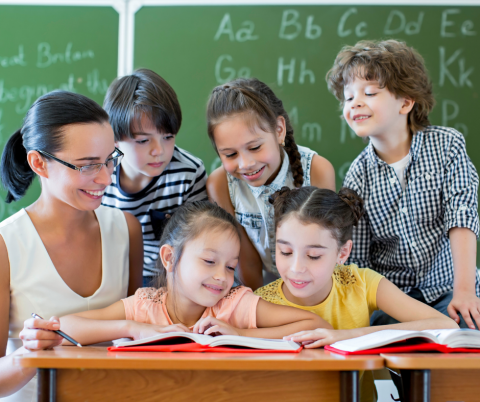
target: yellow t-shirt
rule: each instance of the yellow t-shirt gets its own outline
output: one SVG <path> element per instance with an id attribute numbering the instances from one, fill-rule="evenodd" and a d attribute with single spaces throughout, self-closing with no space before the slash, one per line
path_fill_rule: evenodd
<path id="1" fill-rule="evenodd" d="M 338 266 L 332 275 L 333 283 L 331 292 L 323 302 L 314 306 L 301 306 L 287 300 L 282 290 L 283 280 L 279 279 L 263 287 L 257 289 L 254 293 L 263 299 L 274 304 L 287 305 L 312 312 L 320 316 L 332 325 L 334 329 L 351 329 L 370 326 L 370 315 L 377 309 L 376 296 L 379 283 L 383 276 L 368 268 L 359 268 L 354 264 Z M 361 373 L 361 402 L 377 401 L 377 397 L 372 372 Z"/>
<path id="2" fill-rule="evenodd" d="M 254 293 L 263 299 L 275 304 L 286 305 L 309 311 L 318 315 L 324 319 L 332 325 L 334 329 L 351 329 L 370 326 L 370 316 L 373 311 L 377 310 L 376 295 L 379 283 L 383 276 L 372 270 L 367 268 L 358 268 L 354 263 L 347 266 L 343 265 L 336 268 L 332 276 L 333 282 L 332 290 L 326 299 L 320 304 L 313 306 L 304 306 L 298 305 L 287 300 L 282 290 L 283 280 L 279 279 L 256 290 Z"/>

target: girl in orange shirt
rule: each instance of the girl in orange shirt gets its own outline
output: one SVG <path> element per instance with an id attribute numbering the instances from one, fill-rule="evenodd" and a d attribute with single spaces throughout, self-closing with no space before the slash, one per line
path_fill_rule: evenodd
<path id="1" fill-rule="evenodd" d="M 83 345 L 127 337 L 136 340 L 167 332 L 192 332 L 196 333 L 251 336 L 267 338 L 279 338 L 297 331 L 331 327 L 326 321 L 312 313 L 285 306 L 274 305 L 253 294 L 251 289 L 241 286 L 231 289 L 240 252 L 239 232 L 233 217 L 220 207 L 209 202 L 201 201 L 186 204 L 178 209 L 168 222 L 161 240 L 160 259 L 162 270 L 158 288 L 141 288 L 132 296 L 117 302 L 106 308 L 61 317 L 61 327 Z"/>

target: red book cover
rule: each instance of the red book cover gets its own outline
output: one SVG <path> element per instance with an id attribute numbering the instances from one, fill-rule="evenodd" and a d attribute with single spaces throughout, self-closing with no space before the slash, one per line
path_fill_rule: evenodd
<path id="1" fill-rule="evenodd" d="M 196 352 L 219 353 L 298 353 L 304 348 L 301 346 L 296 350 L 275 350 L 257 349 L 238 347 L 230 347 L 222 346 L 212 347 L 204 346 L 193 342 L 191 343 L 185 343 L 169 345 L 146 345 L 123 347 L 117 347 L 113 346 L 108 348 L 108 351 L 123 352 L 136 352 L 140 351 L 157 352 Z"/>
<path id="2" fill-rule="evenodd" d="M 395 344 L 382 347 L 351 352 L 337 349 L 328 345 L 324 349 L 338 354 L 347 355 L 365 355 L 387 353 L 400 353 L 423 352 L 459 353 L 480 353 L 480 349 L 468 348 L 450 348 L 445 345 L 430 343 L 421 343 L 413 344 L 406 342 L 402 342 L 403 346 L 400 342 Z"/>

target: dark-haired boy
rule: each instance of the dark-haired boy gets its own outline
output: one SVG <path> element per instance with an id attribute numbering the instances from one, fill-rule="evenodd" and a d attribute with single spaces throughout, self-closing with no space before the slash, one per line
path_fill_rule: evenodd
<path id="1" fill-rule="evenodd" d="M 434 105 L 431 83 L 421 56 L 403 42 L 389 40 L 378 42 L 362 41 L 353 46 L 344 47 L 337 56 L 333 67 L 327 75 L 329 87 L 343 106 L 343 117 L 358 136 L 369 139 L 369 144 L 352 164 L 345 178 L 344 186 L 354 189 L 365 201 L 366 213 L 354 232 L 352 253 L 349 261 L 361 266 L 373 268 L 411 296 L 428 304 L 452 318 L 463 327 L 475 328 L 475 323 L 480 326 L 480 279 L 476 267 L 476 241 L 479 231 L 477 208 L 478 175 L 466 152 L 464 137 L 455 129 L 430 125 L 428 116 Z M 371 318 L 372 325 L 382 325 L 397 322 L 383 312 L 378 310 Z"/>
<path id="2" fill-rule="evenodd" d="M 136 216 L 142 225 L 144 248 L 144 286 L 149 285 L 157 273 L 156 263 L 159 253 L 159 242 L 165 219 L 181 205 L 187 202 L 207 199 L 206 186 L 207 175 L 202 161 L 175 145 L 175 138 L 180 128 L 182 119 L 181 109 L 174 90 L 166 81 L 153 71 L 146 69 L 138 69 L 133 74 L 116 79 L 109 87 L 104 103 L 104 107 L 108 114 L 115 134 L 116 145 L 124 154 L 124 158 L 114 173 L 112 183 L 106 190 L 101 205 L 117 208 L 131 213 Z"/>

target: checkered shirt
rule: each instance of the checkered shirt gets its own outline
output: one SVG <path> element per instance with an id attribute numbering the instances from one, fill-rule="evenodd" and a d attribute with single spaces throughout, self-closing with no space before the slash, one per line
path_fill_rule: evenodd
<path id="1" fill-rule="evenodd" d="M 467 227 L 479 236 L 479 223 L 477 211 L 478 201 L 477 193 L 479 180 L 476 170 L 467 154 L 464 136 L 452 128 L 430 126 L 414 135 L 409 153 L 410 160 L 404 171 L 406 187 L 403 191 L 393 168 L 378 157 L 371 143 L 364 150 L 353 162 L 344 180 L 344 186 L 353 189 L 364 199 L 366 212 L 353 232 L 353 248 L 348 264 L 354 263 L 361 267 L 369 267 L 383 275 L 407 293 L 413 288 L 419 288 L 428 303 L 433 302 L 443 294 L 453 289 L 453 262 L 448 233 L 452 227 Z M 480 276 L 476 273 L 476 294 L 480 297 Z"/>

